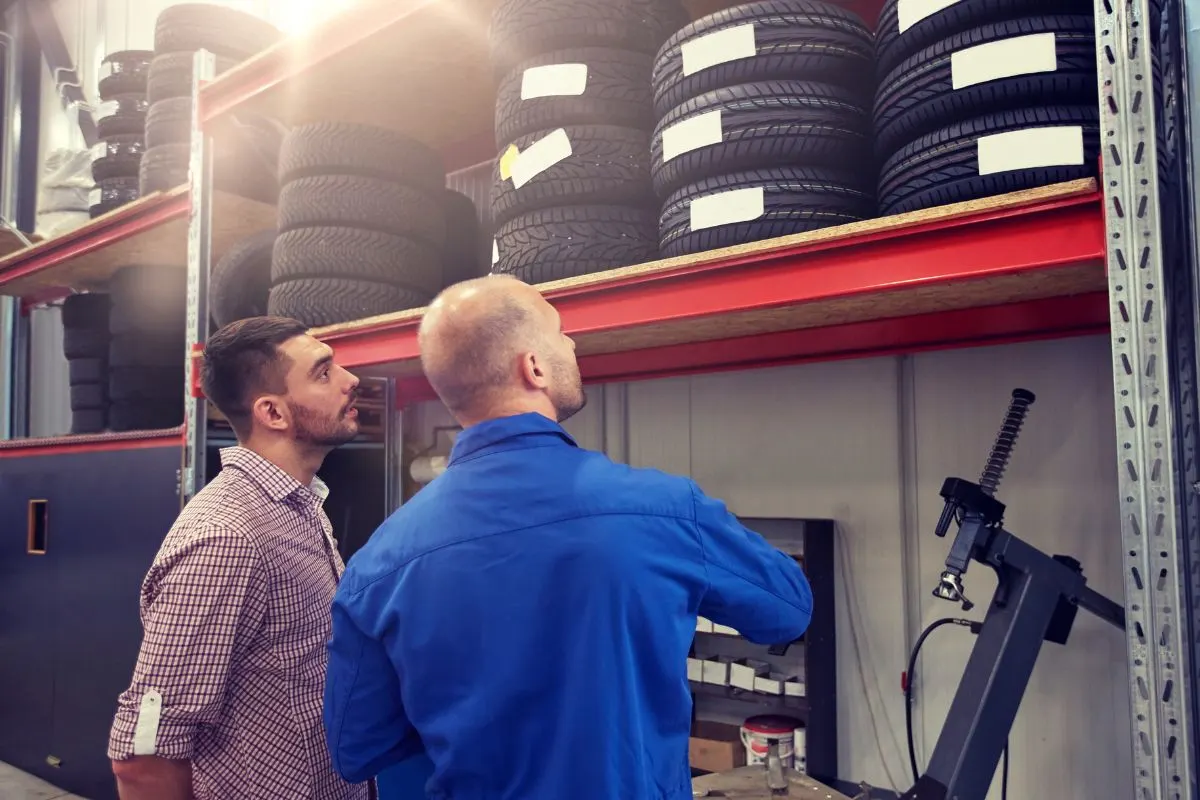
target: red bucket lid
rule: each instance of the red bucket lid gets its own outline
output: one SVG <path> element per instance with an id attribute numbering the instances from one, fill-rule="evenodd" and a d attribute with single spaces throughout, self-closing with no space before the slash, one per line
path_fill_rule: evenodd
<path id="1" fill-rule="evenodd" d="M 802 726 L 800 721 L 785 716 L 763 715 L 745 719 L 744 726 L 749 732 L 764 734 L 785 734 L 793 732 L 795 728 Z"/>

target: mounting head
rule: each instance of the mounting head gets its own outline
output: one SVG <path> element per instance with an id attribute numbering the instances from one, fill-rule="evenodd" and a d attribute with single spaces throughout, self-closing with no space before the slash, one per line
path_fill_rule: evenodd
<path id="1" fill-rule="evenodd" d="M 966 598 L 963 592 L 963 587 L 960 575 L 949 571 L 943 571 L 938 584 L 933 591 L 933 596 L 956 603 L 960 603 L 964 611 L 969 611 L 974 607 L 973 603 Z"/>

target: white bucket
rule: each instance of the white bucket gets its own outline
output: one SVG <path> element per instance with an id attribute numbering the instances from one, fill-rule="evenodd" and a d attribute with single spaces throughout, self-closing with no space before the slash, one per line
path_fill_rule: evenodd
<path id="1" fill-rule="evenodd" d="M 758 716 L 747 719 L 741 727 L 741 740 L 746 752 L 746 764 L 751 765 L 766 763 L 769 747 L 772 742 L 778 743 L 778 750 L 783 767 L 787 769 L 793 766 L 794 741 L 795 731 L 801 724 L 797 721 L 788 717 L 776 716 Z"/>

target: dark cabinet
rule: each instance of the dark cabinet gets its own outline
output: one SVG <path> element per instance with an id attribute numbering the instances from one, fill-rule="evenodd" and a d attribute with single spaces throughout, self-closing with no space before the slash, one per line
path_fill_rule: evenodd
<path id="1" fill-rule="evenodd" d="M 63 448 L 61 452 L 13 457 L 7 450 L 0 459 L 0 684 L 5 687 L 0 710 L 0 759 L 74 793 L 96 800 L 116 800 L 106 748 L 117 696 L 128 685 L 141 637 L 138 600 L 142 578 L 179 509 L 175 483 L 181 455 L 179 446 L 131 448 L 126 441 L 123 448 L 84 452 Z M 29 553 L 29 500 L 44 501 L 44 554 Z"/>

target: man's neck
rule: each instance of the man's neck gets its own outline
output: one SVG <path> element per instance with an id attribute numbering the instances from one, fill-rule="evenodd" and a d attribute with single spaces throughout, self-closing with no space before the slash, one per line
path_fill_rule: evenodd
<path id="1" fill-rule="evenodd" d="M 465 413 L 457 415 L 457 421 L 465 428 L 492 420 L 532 413 L 540 414 L 550 420 L 557 423 L 557 412 L 550 400 L 542 394 L 535 397 L 516 397 L 492 403 L 489 407 L 476 413 Z"/>
<path id="2" fill-rule="evenodd" d="M 306 447 L 302 446 L 292 441 L 264 442 L 256 438 L 240 444 L 277 466 L 304 486 L 310 486 L 329 449 Z"/>

